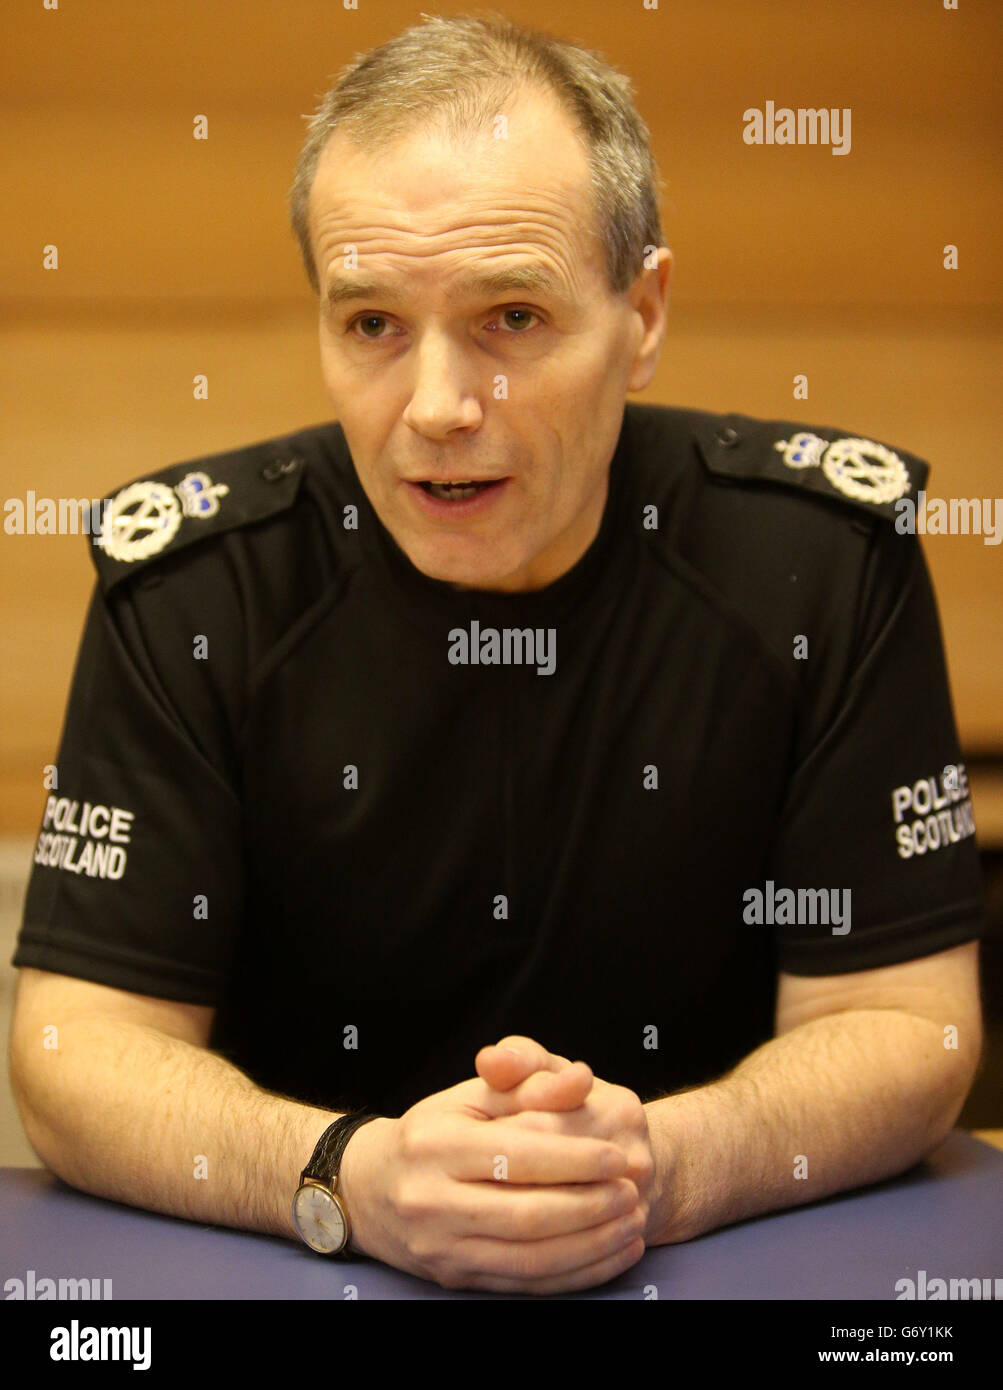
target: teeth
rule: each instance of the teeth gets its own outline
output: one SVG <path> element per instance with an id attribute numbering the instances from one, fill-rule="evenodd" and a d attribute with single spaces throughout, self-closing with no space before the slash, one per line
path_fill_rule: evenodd
<path id="1" fill-rule="evenodd" d="M 481 485 L 467 482 L 451 482 L 449 483 L 429 483 L 425 485 L 431 494 L 443 500 L 464 500 L 476 495 Z"/>

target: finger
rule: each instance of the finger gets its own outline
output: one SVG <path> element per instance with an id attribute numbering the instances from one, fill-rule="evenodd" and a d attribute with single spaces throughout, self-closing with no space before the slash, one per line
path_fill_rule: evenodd
<path id="1" fill-rule="evenodd" d="M 648 1248 L 640 1235 L 616 1254 L 593 1264 L 542 1279 L 501 1279 L 488 1275 L 475 1276 L 470 1284 L 464 1284 L 465 1289 L 494 1289 L 496 1293 L 553 1294 L 573 1293 L 579 1289 L 592 1289 L 620 1276 L 637 1263 Z"/>
<path id="2" fill-rule="evenodd" d="M 516 1111 L 504 1116 L 515 1127 L 543 1134 L 574 1136 L 587 1136 L 617 1142 L 612 1132 L 605 1132 L 608 1124 L 608 1117 L 587 1103 L 575 1109 L 557 1111 L 553 1109 L 535 1108 Z"/>
<path id="3" fill-rule="evenodd" d="M 509 1093 L 497 1090 L 480 1077 L 471 1077 L 440 1092 L 434 1097 L 435 1108 L 454 1112 L 460 1111 L 478 1120 L 492 1120 L 508 1114 L 521 1113 L 507 1101 Z M 543 1110 L 574 1110 L 586 1104 L 595 1079 L 586 1063 L 570 1064 L 562 1073 L 539 1072 L 540 1098 Z M 552 1088 L 548 1095 L 546 1088 Z"/>
<path id="4" fill-rule="evenodd" d="M 479 1273 L 472 1273 L 447 1287 L 508 1293 L 543 1295 L 571 1292 L 603 1285 L 625 1272 L 637 1263 L 646 1251 L 645 1239 L 638 1237 L 612 1256 L 563 1273 L 543 1278 L 523 1279 Z"/>
<path id="5" fill-rule="evenodd" d="M 519 1081 L 532 1072 L 540 1070 L 559 1071 L 570 1064 L 568 1059 L 552 1053 L 534 1039 L 521 1035 L 507 1035 L 495 1046 L 481 1049 L 478 1058 L 485 1057 L 489 1065 L 508 1067 Z M 518 1071 L 518 1058 L 513 1053 L 519 1054 L 529 1065 L 525 1070 Z"/>
<path id="6" fill-rule="evenodd" d="M 557 1277 L 563 1278 L 608 1260 L 627 1259 L 627 1251 L 634 1256 L 625 1267 L 629 1267 L 644 1249 L 643 1231 L 645 1219 L 642 1211 L 636 1210 L 625 1217 L 619 1217 L 594 1228 L 534 1241 L 522 1241 L 477 1237 L 460 1238 L 456 1243 L 455 1258 L 459 1267 L 471 1270 L 474 1278 L 515 1279 L 525 1287 L 528 1281 L 536 1284 Z"/>
<path id="7" fill-rule="evenodd" d="M 560 1112 L 577 1110 L 584 1104 L 594 1083 L 594 1075 L 586 1063 L 571 1063 L 562 1072 L 537 1071 L 508 1090 L 499 1090 L 482 1077 L 483 1090 L 475 1102 L 485 1115 L 492 1118 L 516 1114 L 525 1109 L 535 1109 Z"/>
<path id="8" fill-rule="evenodd" d="M 506 1091 L 525 1079 L 536 1070 L 531 1057 L 526 1053 L 512 1051 L 499 1045 L 490 1045 L 480 1049 L 475 1058 L 475 1071 L 491 1087 L 500 1091 Z"/>
<path id="9" fill-rule="evenodd" d="M 585 1184 L 522 1185 L 503 1181 L 454 1183 L 450 1189 L 448 1213 L 444 1213 L 456 1238 L 481 1237 L 515 1241 L 536 1241 L 589 1229 L 629 1215 L 636 1210 L 640 1199 L 637 1185 L 625 1176 L 610 1181 Z"/>
<path id="10" fill-rule="evenodd" d="M 653 1159 L 649 1142 L 618 1127 L 609 1112 L 594 1111 L 587 1105 L 578 1110 L 560 1114 L 540 1111 L 526 1111 L 506 1118 L 505 1122 L 509 1127 L 533 1132 L 539 1135 L 562 1136 L 581 1142 L 587 1137 L 615 1144 L 624 1155 L 627 1164 L 622 1171 L 623 1175 L 647 1188 L 651 1181 Z M 500 1125 L 502 1120 L 493 1122 Z"/>
<path id="11" fill-rule="evenodd" d="M 443 1131 L 438 1141 L 441 1166 L 451 1176 L 462 1181 L 499 1181 L 540 1184 L 600 1182 L 626 1174 L 627 1158 L 619 1146 L 607 1140 L 587 1135 L 569 1135 L 541 1133 L 515 1124 L 514 1118 L 503 1117 L 486 1124 L 471 1125 L 465 1122 Z"/>
<path id="12" fill-rule="evenodd" d="M 640 1128 L 632 1122 L 625 1121 L 623 1115 L 614 1108 L 590 1097 L 580 1108 L 560 1113 L 537 1108 L 524 1110 L 504 1117 L 509 1126 L 546 1134 L 572 1136 L 585 1135 L 615 1143 L 626 1149 L 650 1149 L 651 1142 L 646 1123 Z"/>
<path id="13" fill-rule="evenodd" d="M 569 1059 L 550 1051 L 534 1039 L 521 1035 L 507 1035 L 497 1044 L 501 1048 L 530 1054 L 536 1065 L 536 1070 L 545 1066 L 553 1070 L 559 1070 L 564 1066 L 570 1065 Z"/>

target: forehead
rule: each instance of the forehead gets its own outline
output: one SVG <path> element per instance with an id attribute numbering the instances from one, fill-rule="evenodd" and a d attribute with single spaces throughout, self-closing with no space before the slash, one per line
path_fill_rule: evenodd
<path id="1" fill-rule="evenodd" d="M 546 263 L 569 281 L 601 272 L 600 249 L 595 235 L 590 170 L 584 144 L 568 114 L 547 94 L 532 94 L 499 109 L 500 122 L 484 134 L 453 140 L 439 127 L 416 131 L 381 149 L 365 150 L 343 131 L 335 131 L 321 155 L 310 198 L 310 227 L 321 281 L 341 266 L 347 243 L 355 246 L 361 264 L 363 256 L 392 272 L 396 268 L 442 274 L 480 250 L 491 256 L 520 252 Z"/>

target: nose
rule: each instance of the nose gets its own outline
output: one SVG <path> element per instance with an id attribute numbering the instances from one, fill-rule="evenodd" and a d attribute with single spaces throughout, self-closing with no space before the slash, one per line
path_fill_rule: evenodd
<path id="1" fill-rule="evenodd" d="M 425 333 L 413 355 L 415 378 L 412 394 L 404 413 L 404 421 L 418 432 L 430 438 L 444 438 L 457 429 L 471 429 L 481 424 L 483 416 L 478 398 L 472 387 L 473 375 L 470 363 L 461 347 L 442 333 Z"/>

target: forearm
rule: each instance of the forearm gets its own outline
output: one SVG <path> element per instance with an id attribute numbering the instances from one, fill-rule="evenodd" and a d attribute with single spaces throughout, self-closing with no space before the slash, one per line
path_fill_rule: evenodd
<path id="1" fill-rule="evenodd" d="M 944 1048 L 942 1029 L 930 1020 L 895 1010 L 852 1010 L 813 1020 L 765 1043 L 720 1081 L 646 1104 L 656 1171 L 656 1188 L 646 1240 L 649 1245 L 677 1242 L 752 1216 L 812 1201 L 847 1188 L 866 1185 L 901 1172 L 923 1156 L 948 1133 L 961 1110 L 978 1060 Z"/>
<path id="2" fill-rule="evenodd" d="M 290 1211 L 297 1180 L 321 1134 L 338 1114 L 300 1104 L 263 1090 L 221 1056 L 144 1025 L 115 1020 L 87 1018 L 59 1022 L 59 1048 L 20 1062 L 15 1089 L 28 1137 L 45 1164 L 70 1185 L 103 1197 L 196 1221 L 295 1237 Z"/>

